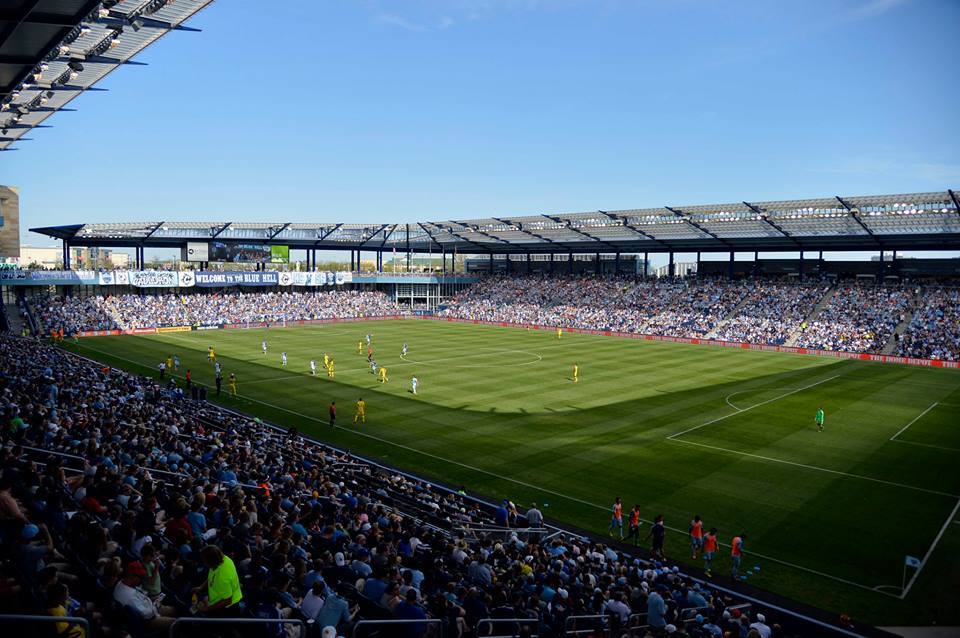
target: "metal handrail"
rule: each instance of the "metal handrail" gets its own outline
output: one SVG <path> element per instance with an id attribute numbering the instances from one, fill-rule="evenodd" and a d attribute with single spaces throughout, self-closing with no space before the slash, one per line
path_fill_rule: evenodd
<path id="1" fill-rule="evenodd" d="M 8 622 L 39 623 L 64 623 L 81 625 L 84 631 L 84 635 L 89 638 L 91 634 L 89 622 L 86 618 L 71 616 L 22 615 L 12 614 L 2 614 L 0 617 L 0 623 Z"/>
<path id="2" fill-rule="evenodd" d="M 358 630 L 362 627 L 368 627 L 398 625 L 420 623 L 426 625 L 439 625 L 439 630 L 436 636 L 442 638 L 443 632 L 442 620 L 437 618 L 429 618 L 427 619 L 406 619 L 400 620 L 396 619 L 388 620 L 360 620 L 354 624 L 352 634 L 353 638 L 358 638 Z"/>
<path id="3" fill-rule="evenodd" d="M 187 624 L 219 624 L 228 626 L 239 624 L 258 624 L 262 625 L 273 624 L 296 624 L 300 626 L 300 638 L 306 637 L 307 624 L 303 619 L 297 618 L 266 619 L 258 618 L 246 618 L 242 617 L 230 618 L 200 618 L 186 617 L 176 619 L 170 626 L 168 634 L 170 638 L 175 638 L 176 628 Z"/>
<path id="4" fill-rule="evenodd" d="M 537 638 L 539 635 L 539 618 L 485 618 L 478 621 L 476 628 L 476 634 L 485 638 L 514 638 L 520 633 L 516 631 L 508 634 L 482 634 L 481 627 L 488 625 L 494 631 L 494 625 L 504 623 L 512 623 L 517 625 L 530 624 L 534 625 L 535 633 L 530 634 L 530 638 Z"/>
<path id="5" fill-rule="evenodd" d="M 577 620 L 600 620 L 604 626 L 604 630 L 608 629 L 610 616 L 607 614 L 593 614 L 591 615 L 583 615 L 569 616 L 565 619 L 564 626 L 564 636 L 573 636 L 594 631 L 595 623 L 591 623 L 590 629 L 574 629 Z"/>

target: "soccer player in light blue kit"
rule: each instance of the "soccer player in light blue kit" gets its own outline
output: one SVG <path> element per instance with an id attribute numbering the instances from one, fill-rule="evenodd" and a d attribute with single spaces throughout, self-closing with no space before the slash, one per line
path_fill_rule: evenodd
<path id="1" fill-rule="evenodd" d="M 401 356 L 406 356 L 406 355 L 408 351 L 408 347 L 406 342 L 404 342 L 402 347 L 402 351 Z"/>
<path id="2" fill-rule="evenodd" d="M 417 395 L 418 380 L 416 376 L 413 376 L 411 380 L 411 384 L 412 394 Z"/>
<path id="3" fill-rule="evenodd" d="M 287 365 L 287 356 L 286 352 L 282 352 L 281 355 L 281 364 L 284 369 Z"/>

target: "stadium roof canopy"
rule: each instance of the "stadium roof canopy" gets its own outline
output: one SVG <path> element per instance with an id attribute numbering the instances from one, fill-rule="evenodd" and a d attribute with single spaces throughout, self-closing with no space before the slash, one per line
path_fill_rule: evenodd
<path id="1" fill-rule="evenodd" d="M 960 201 L 953 190 L 930 193 L 738 203 L 557 214 L 488 217 L 468 220 L 370 225 L 343 223 L 153 222 L 98 223 L 36 228 L 30 230 L 62 240 L 73 246 L 154 247 L 179 247 L 194 241 L 248 242 L 288 245 L 292 248 L 330 250 L 390 250 L 422 252 L 445 250 L 463 253 L 585 253 L 870 250 L 960 250 Z"/>
<path id="2" fill-rule="evenodd" d="M 140 64 L 130 59 L 171 30 L 197 31 L 181 24 L 211 2 L 207 0 L 10 0 L 0 3 L 0 151 L 11 150 L 14 143 L 28 139 L 23 136 L 56 112 L 70 110 L 63 107 L 83 92 L 101 90 L 93 86 L 119 66 Z"/>

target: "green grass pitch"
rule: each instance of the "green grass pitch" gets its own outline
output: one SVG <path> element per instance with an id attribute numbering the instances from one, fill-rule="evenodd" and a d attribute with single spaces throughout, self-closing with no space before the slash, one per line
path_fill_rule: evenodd
<path id="1" fill-rule="evenodd" d="M 668 527 L 668 558 L 690 562 L 685 533 L 693 513 L 719 529 L 724 545 L 741 530 L 748 533 L 746 567 L 761 566 L 748 583 L 830 610 L 874 623 L 960 623 L 954 592 L 960 581 L 960 471 L 960 372 L 735 349 L 569 334 L 558 340 L 554 332 L 413 320 L 397 320 L 287 328 L 171 333 L 148 336 L 89 338 L 72 347 L 83 354 L 136 372 L 156 374 L 156 364 L 176 352 L 197 382 L 213 385 L 213 367 L 204 360 L 208 344 L 214 346 L 225 371 L 238 374 L 240 398 L 220 402 L 301 430 L 326 441 L 491 498 L 509 497 L 523 506 L 538 501 L 549 517 L 603 534 L 613 497 L 621 495 L 626 509 L 639 502 L 645 522 L 662 512 Z M 389 383 L 378 384 L 355 345 L 367 332 L 372 333 L 376 361 L 389 369 Z M 336 379 L 309 375 L 309 358 L 321 361 L 324 351 L 334 356 Z M 923 558 L 923 569 L 901 596 L 904 556 Z M 368 405 L 366 425 L 352 425 L 353 403 L 362 396 Z M 338 429 L 326 426 L 327 404 L 334 399 L 339 407 Z M 716 574 L 729 570 L 729 549 L 723 547 L 713 567 Z M 813 415 L 820 404 L 826 411 L 826 432 L 818 433 Z M 420 379 L 419 395 L 410 394 L 410 376 Z M 574 362 L 580 364 L 580 382 L 570 379 Z M 288 352 L 289 367 L 280 368 L 280 351 Z M 261 355 L 260 340 L 268 339 L 268 355 Z M 399 355 L 404 341 L 411 347 L 406 359 Z"/>

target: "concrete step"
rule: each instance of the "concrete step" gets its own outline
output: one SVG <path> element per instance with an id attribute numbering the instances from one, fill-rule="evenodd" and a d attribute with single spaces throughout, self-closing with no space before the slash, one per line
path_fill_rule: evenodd
<path id="1" fill-rule="evenodd" d="M 15 335 L 21 335 L 24 327 L 25 327 L 25 323 L 22 317 L 21 317 L 19 308 L 16 303 L 5 304 L 5 308 L 10 329 L 10 332 Z"/>
<path id="2" fill-rule="evenodd" d="M 736 316 L 743 306 L 749 302 L 753 297 L 752 293 L 749 292 L 744 295 L 732 309 L 718 322 L 716 326 L 704 336 L 708 339 L 713 339 L 716 335 L 732 318 Z"/>
<path id="3" fill-rule="evenodd" d="M 794 329 L 786 341 L 784 345 L 789 346 L 795 346 L 797 341 L 802 333 L 802 325 L 810 323 L 817 318 L 833 297 L 837 291 L 837 287 L 830 287 L 821 298 L 811 311 Z"/>

